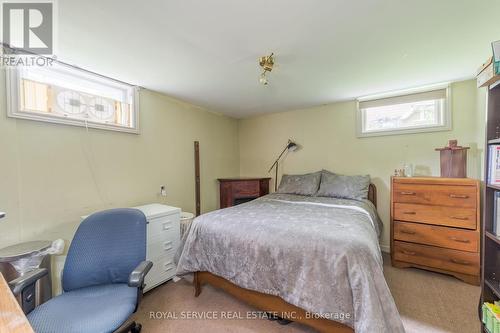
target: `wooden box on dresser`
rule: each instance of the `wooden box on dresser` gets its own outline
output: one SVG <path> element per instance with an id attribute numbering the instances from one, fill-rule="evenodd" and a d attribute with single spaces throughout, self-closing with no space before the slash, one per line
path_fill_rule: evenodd
<path id="1" fill-rule="evenodd" d="M 467 178 L 411 177 L 393 177 L 391 181 L 391 257 L 392 265 L 399 268 L 414 267 L 452 275 L 470 284 L 478 285 L 480 280 L 480 181 Z"/>

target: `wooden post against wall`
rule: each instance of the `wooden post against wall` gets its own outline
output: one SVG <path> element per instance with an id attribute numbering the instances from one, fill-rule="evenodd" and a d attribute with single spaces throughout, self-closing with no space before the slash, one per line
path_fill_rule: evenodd
<path id="1" fill-rule="evenodd" d="M 195 140 L 194 144 L 195 162 L 195 189 L 196 211 L 196 216 L 199 216 L 201 213 L 201 205 L 200 184 L 200 163 L 199 146 L 199 142 Z"/>

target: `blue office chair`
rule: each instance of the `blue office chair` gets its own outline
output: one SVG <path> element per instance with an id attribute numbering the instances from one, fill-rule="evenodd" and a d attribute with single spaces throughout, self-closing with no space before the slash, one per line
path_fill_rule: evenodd
<path id="1" fill-rule="evenodd" d="M 135 312 L 142 297 L 145 277 L 152 266 L 151 261 L 145 261 L 146 253 L 146 218 L 141 211 L 133 209 L 113 209 L 93 214 L 84 220 L 79 227 L 71 243 L 63 271 L 62 280 L 64 293 L 36 307 L 29 304 L 23 307 L 32 326 L 37 333 L 118 332 L 129 332 L 136 333 L 141 331 L 141 325 L 135 322 L 128 322 L 129 317 Z M 36 280 L 47 273 L 45 269 L 39 269 L 15 280 L 10 283 L 12 291 L 16 294 L 26 293 L 33 287 Z"/>

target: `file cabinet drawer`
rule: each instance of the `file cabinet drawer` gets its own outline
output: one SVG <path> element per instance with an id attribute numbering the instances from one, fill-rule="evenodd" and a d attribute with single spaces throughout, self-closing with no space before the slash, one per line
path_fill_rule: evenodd
<path id="1" fill-rule="evenodd" d="M 179 241 L 175 239 L 166 240 L 162 240 L 153 242 L 148 245 L 147 250 L 147 256 L 148 260 L 153 260 L 158 257 L 171 254 L 175 254 L 179 245 Z"/>
<path id="2" fill-rule="evenodd" d="M 147 232 L 148 242 L 155 242 L 159 240 L 174 238 L 180 238 L 180 223 L 179 225 L 180 218 L 180 214 L 174 214 L 172 215 L 166 216 L 154 219 L 148 220 L 148 227 Z"/>
<path id="3" fill-rule="evenodd" d="M 146 276 L 145 280 L 146 286 L 145 290 L 149 290 L 159 284 L 164 282 L 168 280 L 174 276 L 176 271 L 176 267 L 174 261 L 174 254 L 167 254 L 153 259 L 153 266 L 150 271 Z"/>

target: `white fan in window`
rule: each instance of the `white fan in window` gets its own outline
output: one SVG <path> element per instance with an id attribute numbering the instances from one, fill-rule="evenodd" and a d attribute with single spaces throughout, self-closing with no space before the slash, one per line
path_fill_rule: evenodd
<path id="1" fill-rule="evenodd" d="M 87 106 L 83 97 L 80 93 L 71 90 L 67 90 L 61 92 L 57 94 L 57 100 L 58 106 L 62 109 L 64 113 L 75 115 L 80 114 L 86 112 Z"/>
<path id="2" fill-rule="evenodd" d="M 90 102 L 89 107 L 89 112 L 92 118 L 103 121 L 108 120 L 114 116 L 115 112 L 114 106 L 113 106 L 112 102 L 108 99 L 103 98 L 99 97 L 93 97 Z"/>

